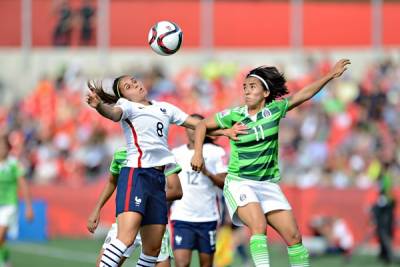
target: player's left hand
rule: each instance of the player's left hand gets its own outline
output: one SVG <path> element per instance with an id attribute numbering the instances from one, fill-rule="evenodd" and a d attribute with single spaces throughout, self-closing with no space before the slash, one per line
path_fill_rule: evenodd
<path id="1" fill-rule="evenodd" d="M 223 130 L 225 131 L 225 136 L 229 137 L 231 140 L 238 141 L 239 139 L 238 135 L 243 134 L 247 134 L 247 130 L 248 130 L 247 126 L 239 122 L 236 122 L 232 127 L 232 128 L 227 129 Z"/>
<path id="2" fill-rule="evenodd" d="M 348 59 L 341 59 L 335 64 L 330 73 L 330 75 L 334 78 L 340 77 L 347 69 L 347 65 L 351 64 L 350 60 Z"/>
<path id="3" fill-rule="evenodd" d="M 25 212 L 25 216 L 26 220 L 30 222 L 33 221 L 34 217 L 34 215 L 33 210 L 31 206 L 27 206 Z"/>
<path id="4" fill-rule="evenodd" d="M 89 232 L 94 233 L 99 223 L 100 219 L 100 213 L 96 210 L 92 212 L 92 213 L 89 217 L 87 223 L 87 228 Z"/>

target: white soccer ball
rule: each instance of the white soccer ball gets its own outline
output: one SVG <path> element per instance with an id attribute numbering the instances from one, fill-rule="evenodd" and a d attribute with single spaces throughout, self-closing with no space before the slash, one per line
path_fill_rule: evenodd
<path id="1" fill-rule="evenodd" d="M 150 30 L 148 36 L 148 41 L 153 51 L 160 55 L 166 56 L 171 55 L 177 52 L 181 46 L 183 33 L 179 26 L 173 22 L 167 21 L 160 21 L 155 24 Z"/>

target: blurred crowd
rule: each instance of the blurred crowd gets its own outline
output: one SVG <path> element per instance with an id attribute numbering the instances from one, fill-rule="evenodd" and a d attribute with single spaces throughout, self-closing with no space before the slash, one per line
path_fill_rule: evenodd
<path id="1" fill-rule="evenodd" d="M 323 186 L 341 188 L 352 187 L 367 188 L 373 185 L 385 166 L 385 173 L 393 178 L 394 185 L 400 183 L 400 74 L 400 64 L 389 58 L 368 66 L 361 78 L 356 80 L 350 71 L 345 73 L 344 77 L 334 81 L 310 101 L 288 113 L 280 127 L 280 150 L 282 182 L 302 187 Z M 101 117 L 84 103 L 87 78 L 79 66 L 70 65 L 63 69 L 58 77 L 51 79 L 44 77 L 24 98 L 14 101 L 12 107 L 0 107 L 0 131 L 9 133 L 15 156 L 21 159 L 27 170 L 27 176 L 32 182 L 41 184 L 54 183 L 80 184 L 96 180 L 105 175 L 114 149 L 125 144 L 118 124 Z M 242 79 L 250 68 L 240 68 L 233 63 L 210 62 L 202 67 L 185 69 L 170 78 L 159 66 L 154 67 L 149 70 L 135 69 L 127 71 L 143 81 L 153 99 L 168 101 L 178 106 L 188 113 L 200 113 L 207 116 L 213 113 L 242 103 Z M 309 58 L 300 66 L 278 66 L 286 75 L 290 92 L 295 92 L 327 72 L 333 62 L 327 59 L 316 60 Z M 174 126 L 170 131 L 170 145 L 173 147 L 186 142 L 184 131 Z M 228 141 L 219 137 L 219 144 L 229 150 Z"/>

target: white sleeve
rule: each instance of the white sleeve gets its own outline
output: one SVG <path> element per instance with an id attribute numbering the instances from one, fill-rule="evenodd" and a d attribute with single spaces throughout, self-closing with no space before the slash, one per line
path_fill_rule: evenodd
<path id="1" fill-rule="evenodd" d="M 224 161 L 224 158 L 226 154 L 224 150 L 222 148 L 218 147 L 216 147 L 215 151 L 212 155 L 216 158 L 212 161 L 215 162 L 215 174 L 220 173 L 226 173 L 227 171 L 227 166 Z"/>
<path id="2" fill-rule="evenodd" d="M 189 116 L 188 114 L 184 112 L 179 108 L 171 104 L 167 103 L 166 103 L 170 111 L 170 123 L 178 125 L 182 125 Z"/>
<path id="3" fill-rule="evenodd" d="M 129 117 L 130 113 L 131 115 L 133 111 L 133 106 L 131 102 L 128 100 L 124 98 L 119 98 L 115 106 L 121 108 L 123 113 L 122 114 L 120 121 L 124 120 Z"/>

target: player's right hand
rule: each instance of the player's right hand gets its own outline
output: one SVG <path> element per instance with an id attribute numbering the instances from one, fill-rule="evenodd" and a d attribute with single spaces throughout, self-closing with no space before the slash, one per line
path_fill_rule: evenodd
<path id="1" fill-rule="evenodd" d="M 204 163 L 204 159 L 202 155 L 200 154 L 195 153 L 192 158 L 191 162 L 191 166 L 194 171 L 199 172 L 203 169 Z"/>
<path id="2" fill-rule="evenodd" d="M 87 85 L 89 89 L 89 91 L 86 97 L 86 102 L 93 108 L 97 108 L 100 103 L 101 103 L 101 99 L 100 98 L 95 91 L 95 87 L 92 81 L 88 81 Z"/>
<path id="3" fill-rule="evenodd" d="M 87 228 L 89 232 L 94 233 L 99 223 L 100 219 L 100 213 L 96 210 L 97 211 L 93 211 L 91 215 L 89 217 L 87 223 Z"/>

